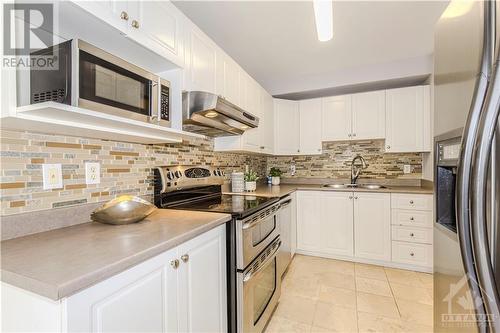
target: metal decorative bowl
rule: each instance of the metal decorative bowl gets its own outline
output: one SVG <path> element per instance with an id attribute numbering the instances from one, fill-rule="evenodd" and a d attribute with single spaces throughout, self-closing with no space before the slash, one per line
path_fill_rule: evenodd
<path id="1" fill-rule="evenodd" d="M 135 223 L 141 221 L 157 209 L 154 205 L 147 201 L 135 196 L 127 195 L 122 195 L 110 201 L 93 211 L 90 218 L 94 221 L 107 224 L 120 225 Z"/>

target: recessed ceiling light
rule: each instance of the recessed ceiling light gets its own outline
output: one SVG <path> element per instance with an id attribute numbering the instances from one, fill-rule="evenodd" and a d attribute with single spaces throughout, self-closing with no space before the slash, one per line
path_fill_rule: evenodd
<path id="1" fill-rule="evenodd" d="M 210 111 L 206 113 L 205 116 L 209 118 L 214 118 L 218 116 L 218 113 L 214 111 Z"/>
<path id="2" fill-rule="evenodd" d="M 315 16 L 316 27 L 319 41 L 327 41 L 333 38 L 333 19 L 332 0 L 313 0 L 313 4 Z"/>

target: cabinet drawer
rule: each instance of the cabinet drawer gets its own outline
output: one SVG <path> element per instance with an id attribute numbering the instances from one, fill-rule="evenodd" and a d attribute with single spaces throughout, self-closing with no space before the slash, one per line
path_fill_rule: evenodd
<path id="1" fill-rule="evenodd" d="M 396 241 L 392 241 L 392 261 L 399 263 L 415 265 L 428 267 L 432 267 L 432 245 L 424 244 L 419 244 L 404 242 Z"/>
<path id="2" fill-rule="evenodd" d="M 432 240 L 433 236 L 432 231 L 434 229 L 426 228 L 420 228 L 404 226 L 392 226 L 392 240 L 401 241 L 420 243 L 427 244 L 432 244 Z"/>
<path id="3" fill-rule="evenodd" d="M 396 194 L 391 194 L 391 208 L 396 209 L 404 209 L 421 210 L 425 210 L 432 211 L 433 205 L 433 196 L 425 194 Z"/>
<path id="4" fill-rule="evenodd" d="M 432 212 L 428 211 L 405 210 L 399 209 L 392 209 L 392 224 L 395 225 L 432 228 L 433 226 L 432 216 Z"/>

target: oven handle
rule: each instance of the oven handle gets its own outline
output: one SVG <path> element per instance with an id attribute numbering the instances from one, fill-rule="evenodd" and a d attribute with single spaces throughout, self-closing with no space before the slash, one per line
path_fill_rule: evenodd
<path id="1" fill-rule="evenodd" d="M 246 273 L 243 278 L 243 282 L 246 282 L 250 280 L 253 276 L 257 274 L 261 271 L 275 258 L 276 258 L 277 254 L 281 247 L 282 242 L 279 239 L 278 245 L 274 251 L 265 261 L 257 270 Z"/>
<path id="2" fill-rule="evenodd" d="M 291 203 L 292 199 L 291 198 L 287 200 L 280 203 L 280 207 L 279 207 L 280 209 L 285 207 L 289 205 Z"/>
<path id="3" fill-rule="evenodd" d="M 243 230 L 250 229 L 259 224 L 263 221 L 267 219 L 267 217 L 265 218 L 261 218 L 254 220 L 253 220 L 250 222 L 245 222 L 242 226 L 242 228 Z M 275 218 L 276 218 L 276 213 L 275 213 L 271 215 L 269 216 Z"/>

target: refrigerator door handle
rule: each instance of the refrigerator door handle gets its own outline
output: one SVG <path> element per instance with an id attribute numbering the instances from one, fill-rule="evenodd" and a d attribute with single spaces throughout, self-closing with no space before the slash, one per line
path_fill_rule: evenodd
<path id="1" fill-rule="evenodd" d="M 500 281 L 495 281 L 495 274 L 492 264 L 489 243 L 487 220 L 487 199 L 488 167 L 491 157 L 494 136 L 500 112 L 500 81 L 499 48 L 497 47 L 489 85 L 480 118 L 473 156 L 471 189 L 474 194 L 471 199 L 471 224 L 473 251 L 480 290 L 483 296 L 482 298 L 489 316 L 489 324 L 494 332 L 500 328 L 500 297 L 497 286 Z M 491 6 L 495 5 L 494 1 Z"/>
<path id="2" fill-rule="evenodd" d="M 460 155 L 457 172 L 456 199 L 456 209 L 457 231 L 461 251 L 464 270 L 468 279 L 469 286 L 473 299 L 478 299 L 482 298 L 480 289 L 477 283 L 478 279 L 474 262 L 473 248 L 471 234 L 470 206 L 471 194 L 471 180 L 472 160 L 476 138 L 477 130 L 488 85 L 488 77 L 491 71 L 491 64 L 493 51 L 492 38 L 493 31 L 491 22 L 486 17 L 491 18 L 490 13 L 492 9 L 487 2 L 484 3 L 484 9 L 483 46 L 481 60 L 480 73 L 477 80 L 471 105 L 467 120 L 462 137 Z M 476 302 L 475 311 L 479 318 L 486 316 L 486 311 L 484 303 L 478 304 Z M 488 326 L 478 322 L 478 328 L 481 333 L 488 332 Z"/>

